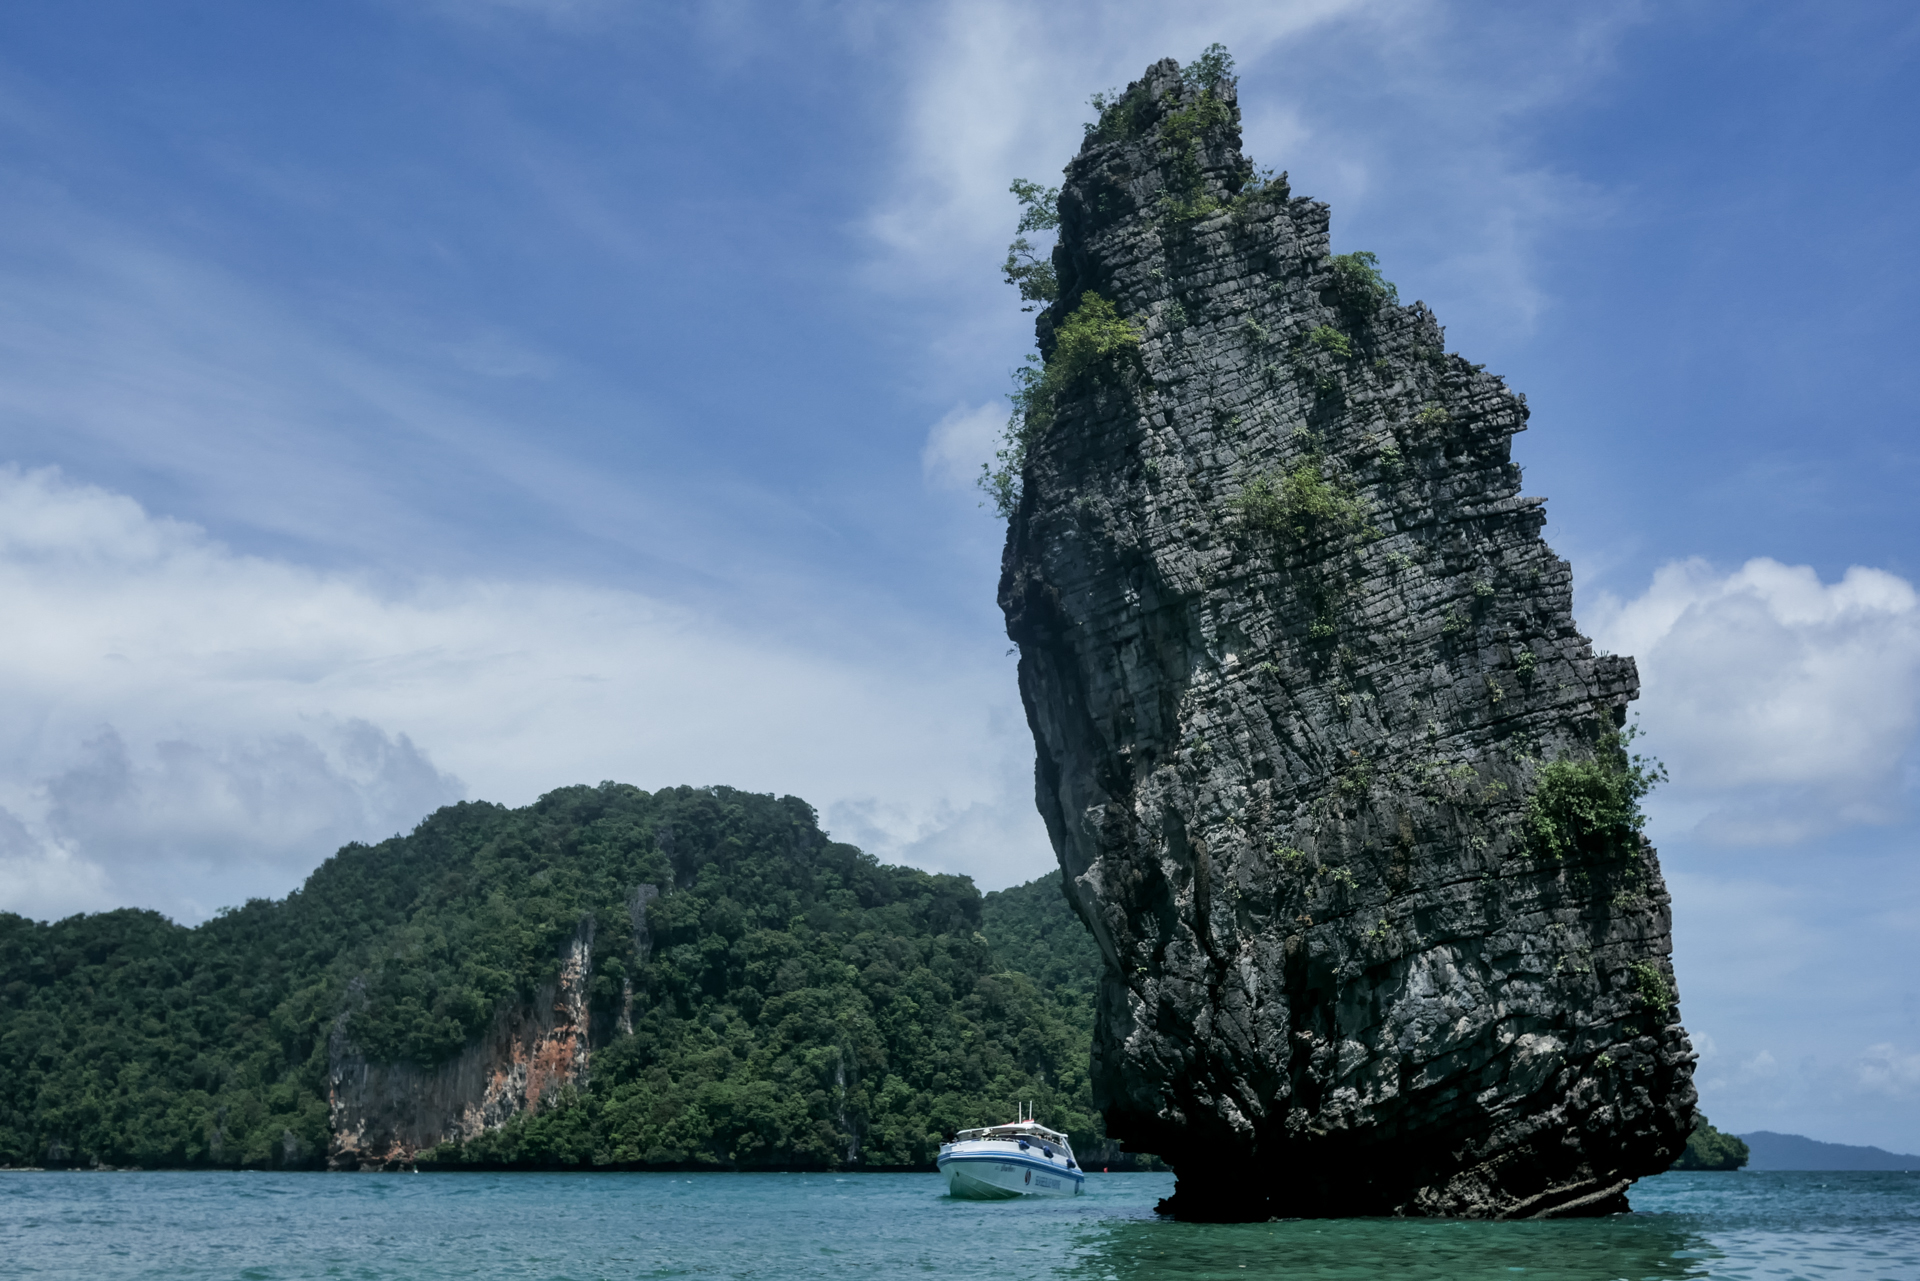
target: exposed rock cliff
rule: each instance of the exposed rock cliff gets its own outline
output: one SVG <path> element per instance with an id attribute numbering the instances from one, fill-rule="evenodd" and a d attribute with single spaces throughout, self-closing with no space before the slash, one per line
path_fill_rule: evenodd
<path id="1" fill-rule="evenodd" d="M 1631 658 L 1596 656 L 1571 619 L 1570 570 L 1541 540 L 1542 500 L 1520 496 L 1509 444 L 1528 411 L 1497 377 L 1444 350 L 1442 331 L 1424 305 L 1401 306 L 1364 258 L 1330 259 L 1327 208 L 1256 177 L 1241 155 L 1232 79 L 1165 61 L 1110 106 L 1065 175 L 1054 269 L 1059 296 L 1037 322 L 1046 369 L 1029 387 L 1022 465 L 1000 592 L 1038 752 L 1037 797 L 1077 907 L 1105 958 L 1093 1067 L 1110 1134 L 1171 1161 L 1181 1177 L 1171 1210 L 1192 1217 L 1386 1213 L 1515 1216 L 1618 1210 L 1631 1179 L 1663 1169 L 1683 1147 L 1693 1118 L 1692 1053 L 1675 1013 L 1668 894 L 1631 815 L 1644 781 L 1616 734 L 1639 682 Z"/>
<path id="2" fill-rule="evenodd" d="M 566 1086 L 584 1087 L 588 1081 L 590 1016 L 588 1002 L 594 929 L 590 917 L 583 922 L 564 952 L 558 976 L 529 1003 L 509 1005 L 500 1010 L 490 1031 L 451 1060 L 428 1069 L 405 1063 L 370 1063 L 349 1041 L 347 1013 L 340 1017 L 329 1040 L 328 1104 L 331 1136 L 327 1163 L 331 1169 L 380 1170 L 410 1166 L 418 1155 L 446 1142 L 473 1138 L 535 1108 Z"/>

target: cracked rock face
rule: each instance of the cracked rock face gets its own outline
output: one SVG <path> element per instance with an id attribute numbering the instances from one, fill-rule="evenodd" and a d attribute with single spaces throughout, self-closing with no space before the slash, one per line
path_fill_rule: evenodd
<path id="1" fill-rule="evenodd" d="M 1090 293 L 1111 301 L 1141 341 L 1057 387 L 1051 422 L 1029 442 L 999 588 L 1038 754 L 1036 792 L 1073 902 L 1104 954 L 1093 1076 L 1111 1135 L 1170 1160 L 1180 1177 L 1171 1212 L 1204 1219 L 1353 1213 L 1521 1217 L 1622 1210 L 1631 1180 L 1663 1169 L 1682 1149 L 1693 1115 L 1692 1054 L 1672 998 L 1669 902 L 1653 850 L 1637 838 L 1549 857 L 1531 833 L 1528 806 L 1546 763 L 1597 761 L 1639 685 L 1631 658 L 1596 656 L 1571 619 L 1571 570 L 1541 541 L 1542 499 L 1522 497 L 1509 446 L 1528 409 L 1498 378 L 1444 350 L 1441 327 L 1423 305 L 1402 306 L 1329 258 L 1328 207 L 1256 180 L 1241 156 L 1232 82 L 1197 88 L 1168 60 L 1130 88 L 1069 166 L 1060 200 L 1059 297 L 1038 320 L 1043 355 Z"/>
<path id="2" fill-rule="evenodd" d="M 491 1030 L 449 1061 L 428 1068 L 406 1063 L 369 1063 L 348 1040 L 344 1013 L 329 1039 L 330 1170 L 409 1170 L 418 1158 L 442 1143 L 471 1139 L 502 1126 L 517 1115 L 538 1110 L 543 1099 L 569 1087 L 583 1087 L 588 1081 L 593 922 L 583 919 L 562 955 L 560 974 L 531 1000 L 502 1007 Z M 640 908 L 658 892 L 648 884 L 634 897 Z M 642 915 L 635 931 L 645 930 Z"/>

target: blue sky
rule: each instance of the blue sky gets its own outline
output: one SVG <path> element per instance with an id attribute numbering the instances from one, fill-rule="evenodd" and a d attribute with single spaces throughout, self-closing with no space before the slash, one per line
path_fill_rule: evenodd
<path id="1" fill-rule="evenodd" d="M 1516 449 L 1597 643 L 1640 658 L 1647 743 L 1673 770 L 1651 811 L 1676 900 L 1678 973 L 1715 1122 L 1920 1152 L 1920 603 L 1916 603 L 1920 298 L 1920 12 L 1901 4 L 998 3 L 693 3 L 671 7 L 577 0 L 350 0 L 314 5 L 23 2 L 0 10 L 0 664 L 0 905 L 42 917 L 137 902 L 191 921 L 250 895 L 284 893 L 343 840 L 381 838 L 462 795 L 520 803 L 565 782 L 724 783 L 809 797 L 833 831 L 882 855 L 1008 885 L 1051 864 L 1030 797 L 1031 751 L 993 598 L 1001 532 L 965 481 L 989 451 L 1030 323 L 995 271 L 1016 215 L 1007 181 L 1055 174 L 1076 146 L 1087 96 L 1221 39 L 1238 56 L 1248 152 L 1333 207 L 1336 250 L 1373 249 L 1404 296 L 1435 308 L 1455 349 L 1505 375 L 1534 411 Z"/>

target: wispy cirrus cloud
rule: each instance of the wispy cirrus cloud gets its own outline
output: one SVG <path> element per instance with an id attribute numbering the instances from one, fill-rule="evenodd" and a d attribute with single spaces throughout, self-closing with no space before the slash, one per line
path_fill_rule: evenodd
<path id="1" fill-rule="evenodd" d="M 1214 1 L 1175 8 L 1123 0 L 1107 3 L 1039 7 L 1012 3 L 955 3 L 929 6 L 911 23 L 898 23 L 891 33 L 907 63 L 906 96 L 897 143 L 901 166 L 872 215 L 869 228 L 880 243 L 918 268 L 917 276 L 967 271 L 951 247 L 1003 241 L 1012 219 L 1008 183 L 1016 175 L 1041 179 L 1055 175 L 1080 145 L 1089 94 L 1127 84 L 1160 57 L 1191 59 L 1216 40 L 1227 44 L 1247 67 L 1290 40 L 1352 16 L 1406 5 L 1378 0 L 1304 0 L 1257 6 Z"/>
<path id="2" fill-rule="evenodd" d="M 1006 186 L 1014 176 L 1048 180 L 1079 147 L 1089 93 L 1125 85 L 1159 57 L 1191 58 L 1217 40 L 1238 58 L 1247 152 L 1257 161 L 1292 172 L 1294 191 L 1333 203 L 1336 241 L 1387 250 L 1388 270 L 1406 283 L 1406 293 L 1441 305 L 1443 318 L 1485 333 L 1524 335 L 1552 302 L 1541 283 L 1536 254 L 1555 233 L 1613 216 L 1618 198 L 1534 149 L 1533 117 L 1570 103 L 1605 79 L 1620 41 L 1649 15 L 1632 0 L 1571 10 L 1510 11 L 1422 0 L 1310 0 L 1264 5 L 1217 3 L 1169 8 L 1123 1 L 1046 7 L 994 3 L 933 6 L 892 30 L 907 70 L 894 177 L 881 191 L 866 224 L 878 251 L 875 285 L 888 289 L 959 288 L 1012 313 L 991 269 L 1017 215 Z M 997 326 L 975 318 L 975 343 L 1023 328 L 1005 315 Z"/>
<path id="3" fill-rule="evenodd" d="M 945 415 L 930 428 L 922 450 L 923 475 L 930 484 L 943 489 L 969 490 L 976 486 L 983 466 L 991 463 L 1006 426 L 1008 410 L 1005 404 L 988 403 L 977 407 L 959 406 Z"/>

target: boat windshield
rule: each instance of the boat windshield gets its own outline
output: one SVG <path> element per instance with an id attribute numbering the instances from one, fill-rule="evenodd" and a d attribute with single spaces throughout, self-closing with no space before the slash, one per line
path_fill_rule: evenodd
<path id="1" fill-rule="evenodd" d="M 1020 1122 L 1012 1124 L 960 1131 L 956 1137 L 957 1141 L 992 1140 L 1016 1141 L 1024 1139 L 1031 1143 L 1045 1143 L 1062 1151 L 1071 1153 L 1066 1135 L 1031 1122 Z"/>

